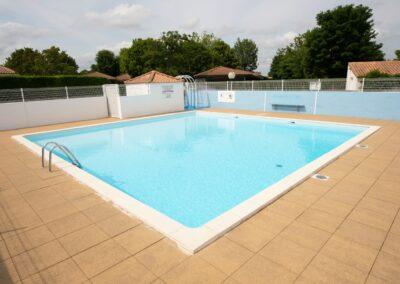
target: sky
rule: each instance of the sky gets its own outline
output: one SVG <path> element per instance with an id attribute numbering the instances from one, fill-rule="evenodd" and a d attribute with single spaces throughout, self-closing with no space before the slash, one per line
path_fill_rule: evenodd
<path id="1" fill-rule="evenodd" d="M 318 12 L 333 8 L 338 5 L 353 4 L 363 4 L 373 8 L 375 28 L 378 33 L 378 42 L 383 43 L 383 50 L 388 60 L 394 58 L 394 50 L 400 49 L 400 20 L 398 16 L 400 9 L 400 0 L 343 1 L 333 0 L 228 0 L 200 0 L 195 1 L 167 0 L 126 1 L 84 0 L 0 0 L 0 63 L 1 65 L 14 49 L 24 47 L 43 49 L 53 45 L 58 46 L 76 59 L 80 69 L 88 69 L 94 62 L 96 51 L 103 49 L 108 49 L 118 53 L 120 48 L 129 46 L 133 38 L 159 37 L 163 31 L 176 30 L 186 33 L 207 31 L 214 34 L 233 46 L 237 38 L 249 38 L 255 41 L 259 49 L 259 65 L 257 70 L 266 73 L 277 49 L 290 43 L 296 35 L 316 26 L 315 16 Z"/>

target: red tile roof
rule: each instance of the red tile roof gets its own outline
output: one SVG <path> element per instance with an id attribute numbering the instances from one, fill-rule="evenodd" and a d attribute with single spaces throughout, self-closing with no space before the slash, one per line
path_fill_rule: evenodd
<path id="1" fill-rule="evenodd" d="M 218 67 L 213 68 L 203 72 L 194 75 L 194 77 L 202 77 L 221 76 L 228 76 L 229 72 L 233 72 L 237 75 L 246 75 L 260 77 L 262 76 L 259 73 L 255 72 L 232 68 L 222 66 L 218 66 Z"/>
<path id="2" fill-rule="evenodd" d="M 89 72 L 83 75 L 89 77 L 104 78 L 110 80 L 115 80 L 115 77 L 99 72 L 95 71 L 91 71 L 93 72 Z"/>
<path id="3" fill-rule="evenodd" d="M 126 84 L 134 84 L 153 83 L 173 83 L 182 82 L 182 80 L 166 74 L 154 70 L 151 71 L 126 81 L 123 82 Z"/>
<path id="4" fill-rule="evenodd" d="M 117 80 L 123 82 L 132 78 L 131 77 L 129 74 L 125 73 L 126 74 L 121 74 L 115 77 Z"/>
<path id="5" fill-rule="evenodd" d="M 393 61 L 376 61 L 354 62 L 349 62 L 349 67 L 356 77 L 362 77 L 369 73 L 369 72 L 377 70 L 382 73 L 384 73 L 392 75 L 400 74 L 400 61 L 396 60 L 391 60 Z"/>
<path id="6" fill-rule="evenodd" d="M 1 75 L 5 74 L 7 75 L 11 74 L 15 74 L 17 73 L 13 70 L 4 66 L 1 66 L 0 64 L 0 73 Z"/>

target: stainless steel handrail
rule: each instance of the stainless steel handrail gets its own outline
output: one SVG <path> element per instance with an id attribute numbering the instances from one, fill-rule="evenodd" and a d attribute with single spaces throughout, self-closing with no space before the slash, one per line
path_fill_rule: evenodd
<path id="1" fill-rule="evenodd" d="M 72 164 L 76 166 L 81 168 L 82 166 L 81 164 L 73 153 L 65 146 L 52 141 L 47 143 L 42 147 L 42 167 L 45 167 L 44 157 L 45 153 L 45 150 L 48 145 L 53 145 L 53 146 L 49 152 L 49 170 L 51 173 L 52 169 L 52 155 L 54 150 L 59 149 L 71 160 Z"/>

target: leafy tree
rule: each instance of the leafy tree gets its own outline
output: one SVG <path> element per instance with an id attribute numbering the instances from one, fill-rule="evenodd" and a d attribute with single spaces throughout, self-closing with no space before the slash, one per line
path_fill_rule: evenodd
<path id="1" fill-rule="evenodd" d="M 234 51 L 239 62 L 239 65 L 242 69 L 251 71 L 256 69 L 257 67 L 258 55 L 258 49 L 254 41 L 253 41 L 249 39 L 245 39 L 241 40 L 242 39 L 238 38 L 234 46 Z"/>
<path id="2" fill-rule="evenodd" d="M 400 60 L 400 49 L 398 50 L 397 51 L 396 49 L 395 54 L 397 58 L 397 60 Z"/>
<path id="3" fill-rule="evenodd" d="M 275 78 L 304 78 L 327 77 L 345 77 L 347 70 L 347 64 L 351 61 L 362 61 L 383 60 L 384 55 L 380 48 L 383 46 L 375 41 L 377 35 L 373 27 L 374 23 L 372 19 L 372 10 L 366 6 L 360 5 L 357 6 L 351 5 L 339 6 L 335 9 L 322 12 L 317 15 L 317 27 L 296 38 L 294 43 L 283 49 L 279 49 L 273 60 L 270 73 Z"/>
<path id="4" fill-rule="evenodd" d="M 378 70 L 374 70 L 368 73 L 363 77 L 368 78 L 387 78 L 400 77 L 400 74 L 390 75 L 392 74 L 383 73 Z"/>
<path id="5" fill-rule="evenodd" d="M 78 66 L 73 58 L 66 53 L 65 51 L 61 51 L 59 47 L 52 46 L 51 47 L 42 51 L 42 55 L 44 60 L 44 67 L 43 74 L 50 75 L 60 75 L 77 74 Z"/>
<path id="6" fill-rule="evenodd" d="M 53 46 L 40 52 L 31 48 L 16 49 L 6 60 L 6 66 L 14 70 L 19 74 L 24 75 L 60 75 L 77 74 L 78 67 L 74 59 L 68 55 L 65 51 L 61 51 L 58 47 Z"/>
<path id="7" fill-rule="evenodd" d="M 25 48 L 17 49 L 13 52 L 11 54 L 8 58 L 6 58 L 5 66 L 14 70 L 19 74 L 24 75 L 40 75 L 44 74 L 43 71 L 43 66 L 44 64 L 42 54 L 37 50 L 31 49 L 33 48 Z"/>
<path id="8" fill-rule="evenodd" d="M 115 76 L 119 74 L 119 62 L 118 57 L 116 57 L 112 51 L 106 50 L 101 50 L 97 52 L 95 60 L 97 62 L 91 66 L 92 71 L 96 71 L 107 74 L 113 76 Z"/>

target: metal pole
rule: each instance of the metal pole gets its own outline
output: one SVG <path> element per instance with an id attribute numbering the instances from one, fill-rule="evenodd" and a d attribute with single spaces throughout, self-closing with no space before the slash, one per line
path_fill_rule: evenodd
<path id="1" fill-rule="evenodd" d="M 364 92 L 364 90 L 365 78 L 363 78 L 362 81 L 361 92 Z"/>
<path id="2" fill-rule="evenodd" d="M 225 82 L 227 83 L 227 92 L 229 89 L 229 81 Z"/>
<path id="3" fill-rule="evenodd" d="M 21 88 L 20 91 L 21 92 L 22 102 L 25 102 L 24 93 L 23 88 Z"/>
<path id="4" fill-rule="evenodd" d="M 264 95 L 264 106 L 263 109 L 265 113 L 266 111 L 266 102 L 267 92 L 265 92 Z"/>
<path id="5" fill-rule="evenodd" d="M 251 91 L 254 91 L 254 82 L 252 79 L 251 84 Z"/>
<path id="6" fill-rule="evenodd" d="M 66 98 L 69 99 L 69 95 L 67 86 L 65 86 Z"/>
<path id="7" fill-rule="evenodd" d="M 282 78 L 281 83 L 281 91 L 285 90 L 284 89 L 284 81 Z"/>

